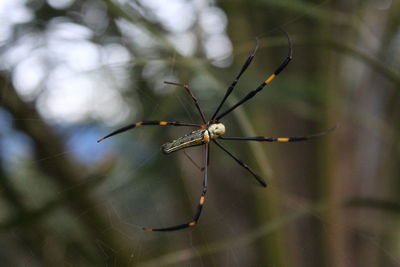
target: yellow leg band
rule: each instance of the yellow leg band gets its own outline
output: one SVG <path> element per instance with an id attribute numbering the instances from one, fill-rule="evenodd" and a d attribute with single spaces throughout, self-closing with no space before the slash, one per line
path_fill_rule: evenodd
<path id="1" fill-rule="evenodd" d="M 277 138 L 277 141 L 280 142 L 288 142 L 289 140 L 289 138 Z"/>
<path id="2" fill-rule="evenodd" d="M 273 75 L 269 76 L 267 80 L 265 80 L 265 84 L 269 84 L 276 76 L 275 74 L 271 74 Z"/>

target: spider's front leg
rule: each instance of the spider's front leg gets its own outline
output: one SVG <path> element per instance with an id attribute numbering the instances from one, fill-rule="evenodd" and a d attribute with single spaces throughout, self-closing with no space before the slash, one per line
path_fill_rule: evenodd
<path id="1" fill-rule="evenodd" d="M 140 121 L 116 130 L 105 136 L 97 141 L 98 143 L 110 137 L 121 133 L 140 126 L 183 126 L 200 127 L 200 125 L 191 123 L 180 122 L 174 121 L 168 121 L 148 120 L 143 120 L 145 121 Z"/>

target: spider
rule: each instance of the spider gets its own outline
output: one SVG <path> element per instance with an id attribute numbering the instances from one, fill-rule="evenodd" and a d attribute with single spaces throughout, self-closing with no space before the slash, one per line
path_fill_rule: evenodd
<path id="1" fill-rule="evenodd" d="M 211 142 L 224 151 L 242 167 L 252 174 L 252 175 L 262 187 L 266 187 L 267 185 L 263 178 L 255 173 L 250 167 L 221 144 L 218 140 L 249 141 L 282 142 L 294 142 L 307 140 L 324 135 L 334 130 L 336 126 L 323 132 L 306 136 L 280 137 L 264 137 L 260 136 L 254 137 L 241 137 L 231 136 L 233 137 L 224 136 L 225 132 L 225 127 L 221 119 L 252 98 L 258 93 L 284 70 L 291 60 L 293 51 L 291 39 L 287 32 L 282 30 L 286 36 L 289 48 L 287 56 L 270 76 L 258 86 L 255 90 L 251 91 L 234 105 L 222 112 L 219 112 L 227 99 L 234 89 L 240 78 L 249 66 L 253 59 L 258 48 L 258 40 L 255 48 L 247 58 L 240 71 L 228 88 L 225 94 L 217 108 L 209 120 L 207 120 L 199 104 L 197 99 L 187 84 L 182 84 L 171 82 L 164 82 L 164 83 L 184 88 L 190 96 L 196 107 L 202 120 L 202 124 L 188 123 L 184 122 L 172 121 L 146 120 L 137 122 L 114 131 L 97 141 L 98 142 L 115 135 L 140 126 L 182 126 L 197 127 L 198 129 L 191 132 L 170 142 L 163 144 L 161 148 L 163 153 L 168 154 L 190 147 L 204 145 L 204 167 L 199 169 L 203 172 L 203 184 L 200 199 L 195 213 L 191 221 L 186 223 L 164 228 L 157 228 L 143 227 L 143 230 L 150 231 L 174 231 L 196 226 L 198 223 L 205 202 L 208 185 L 209 147 Z"/>

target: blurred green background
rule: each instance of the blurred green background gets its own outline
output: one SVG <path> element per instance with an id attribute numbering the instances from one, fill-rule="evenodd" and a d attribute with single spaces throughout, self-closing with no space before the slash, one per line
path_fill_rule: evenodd
<path id="1" fill-rule="evenodd" d="M 0 244 L 0 266 L 7 266 L 365 266 L 400 266 L 400 167 L 400 117 L 400 2 L 389 0 L 343 1 L 257 0 L 252 1 L 174 0 L 99 0 L 85 1 L 63 0 L 2 0 L 0 4 Z M 278 27 L 285 29 L 293 39 L 294 59 L 275 80 L 254 98 L 223 119 L 229 136 L 288 136 L 314 134 L 340 123 L 340 128 L 327 136 L 301 143 L 264 143 L 224 141 L 225 145 L 268 181 L 269 187 L 261 188 L 246 171 L 215 146 L 211 146 L 208 198 L 198 226 L 187 230 L 167 233 L 143 232 L 141 226 L 164 227 L 186 222 L 193 216 L 201 189 L 201 172 L 180 152 L 165 156 L 160 151 L 160 145 L 189 131 L 186 127 L 144 127 L 116 136 L 97 145 L 96 140 L 115 129 L 143 119 L 201 122 L 192 102 L 183 89 L 163 84 L 165 80 L 189 84 L 209 118 L 246 58 L 254 48 L 257 36 L 261 43 L 254 61 L 239 83 L 224 109 L 255 88 L 273 72 L 287 54 L 288 44 Z M 186 152 L 201 165 L 202 148 L 190 148 Z"/>

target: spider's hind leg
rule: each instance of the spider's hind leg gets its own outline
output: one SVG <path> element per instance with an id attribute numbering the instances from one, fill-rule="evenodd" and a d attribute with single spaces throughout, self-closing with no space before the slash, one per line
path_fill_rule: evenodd
<path id="1" fill-rule="evenodd" d="M 196 226 L 201 215 L 202 210 L 205 202 L 207 190 L 208 188 L 208 172 L 209 152 L 208 154 L 209 148 L 209 144 L 207 143 L 203 146 L 205 146 L 204 153 L 204 162 L 203 183 L 202 192 L 200 197 L 198 206 L 197 207 L 196 212 L 191 221 L 186 223 L 169 227 L 163 228 L 156 228 L 156 229 L 148 227 L 144 227 L 143 230 L 148 231 L 160 231 L 164 232 L 169 231 L 174 231 Z"/>
<path id="2" fill-rule="evenodd" d="M 251 173 L 253 176 L 261 186 L 266 187 L 267 185 L 267 184 L 263 178 L 255 173 L 247 164 L 240 159 L 234 155 L 220 143 L 218 142 L 214 139 L 213 142 L 220 148 L 236 161 L 237 163 Z"/>

